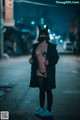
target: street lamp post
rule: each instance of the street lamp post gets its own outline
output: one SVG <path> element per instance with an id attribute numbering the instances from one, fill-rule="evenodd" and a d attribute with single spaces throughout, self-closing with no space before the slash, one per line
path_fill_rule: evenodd
<path id="1" fill-rule="evenodd" d="M 0 58 L 2 58 L 3 54 L 3 5 L 2 1 L 4 0 L 0 0 Z"/>

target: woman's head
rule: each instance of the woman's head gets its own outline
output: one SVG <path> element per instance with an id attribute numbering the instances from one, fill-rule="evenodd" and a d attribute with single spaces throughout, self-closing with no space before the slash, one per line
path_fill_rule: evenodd
<path id="1" fill-rule="evenodd" d="M 39 43 L 43 42 L 45 40 L 47 43 L 49 40 L 49 38 L 48 27 L 41 29 L 39 25 L 39 34 L 38 39 Z"/>

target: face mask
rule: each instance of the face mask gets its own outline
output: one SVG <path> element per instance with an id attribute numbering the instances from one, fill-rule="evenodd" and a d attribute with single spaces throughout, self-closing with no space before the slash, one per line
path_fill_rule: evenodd
<path id="1" fill-rule="evenodd" d="M 46 41 L 46 36 L 42 36 L 38 38 L 38 40 L 40 43 L 44 41 L 45 39 Z"/>

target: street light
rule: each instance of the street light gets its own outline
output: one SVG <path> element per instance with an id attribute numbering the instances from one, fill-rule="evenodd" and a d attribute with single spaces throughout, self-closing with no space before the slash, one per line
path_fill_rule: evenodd
<path id="1" fill-rule="evenodd" d="M 0 58 L 2 58 L 3 54 L 3 0 L 0 0 Z"/>

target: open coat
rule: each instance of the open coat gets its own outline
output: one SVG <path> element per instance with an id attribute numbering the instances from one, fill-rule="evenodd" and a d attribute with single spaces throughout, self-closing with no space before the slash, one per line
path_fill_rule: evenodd
<path id="1" fill-rule="evenodd" d="M 47 51 L 46 60 L 47 58 L 49 63 L 47 66 L 46 64 L 47 76 L 46 84 L 48 89 L 52 89 L 56 88 L 56 84 L 55 77 L 56 66 L 55 65 L 57 64 L 59 57 L 56 49 L 56 45 L 49 42 L 48 43 L 48 47 Z M 33 45 L 32 57 L 33 63 L 31 65 L 31 76 L 30 83 L 29 87 L 38 87 L 38 85 L 36 73 L 38 67 L 38 63 L 35 52 L 37 47 L 39 43 L 37 43 Z"/>

